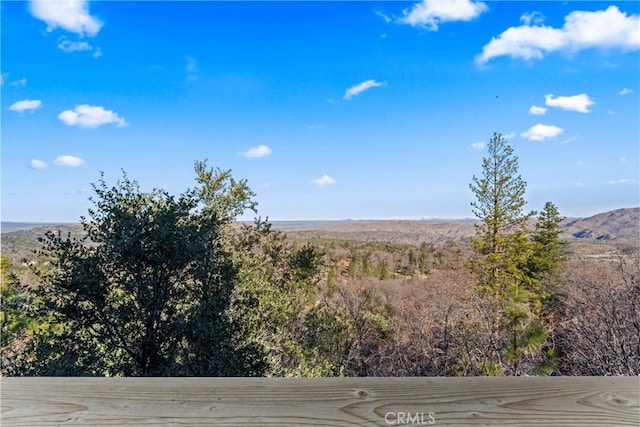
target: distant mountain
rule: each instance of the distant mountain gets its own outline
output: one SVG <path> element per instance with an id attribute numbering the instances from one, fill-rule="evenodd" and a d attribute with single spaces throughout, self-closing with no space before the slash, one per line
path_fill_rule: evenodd
<path id="1" fill-rule="evenodd" d="M 285 231 L 293 237 L 312 238 L 334 238 L 350 240 L 372 240 L 402 243 L 433 243 L 466 242 L 475 235 L 475 226 L 476 220 L 454 220 L 443 219 L 437 220 L 404 221 L 400 220 L 323 222 L 319 221 L 313 224 L 297 223 L 293 221 L 289 223 Z M 566 239 L 579 241 L 592 240 L 631 240 L 635 242 L 640 241 L 640 208 L 625 208 L 598 214 L 587 218 L 573 218 L 567 219 L 560 224 Z M 536 223 L 532 220 L 531 227 Z"/>
<path id="2" fill-rule="evenodd" d="M 572 219 L 565 220 L 561 225 L 566 235 L 581 239 L 609 240 L 618 239 L 640 239 L 640 207 L 634 208 L 624 208 L 597 214 L 588 218 Z"/>
<path id="3" fill-rule="evenodd" d="M 67 226 L 68 225 L 72 225 L 72 223 L 54 223 L 32 222 L 20 222 L 2 221 L 0 224 L 0 232 L 5 233 L 21 230 L 27 230 L 35 228 L 46 227 L 51 227 L 51 228 Z"/>
<path id="4" fill-rule="evenodd" d="M 272 226 L 295 238 L 324 238 L 367 241 L 381 241 L 413 244 L 430 243 L 468 242 L 475 234 L 474 220 L 428 219 L 430 220 L 370 220 L 316 221 L 275 221 Z M 619 209 L 602 213 L 586 218 L 568 218 L 561 223 L 565 239 L 585 242 L 594 240 L 607 241 L 629 240 L 640 243 L 640 207 Z M 3 253 L 21 248 L 33 248 L 39 246 L 37 238 L 43 236 L 47 229 L 61 230 L 65 234 L 69 231 L 73 236 L 80 237 L 83 233 L 81 226 L 76 224 L 9 223 L 2 222 L 2 237 Z"/>

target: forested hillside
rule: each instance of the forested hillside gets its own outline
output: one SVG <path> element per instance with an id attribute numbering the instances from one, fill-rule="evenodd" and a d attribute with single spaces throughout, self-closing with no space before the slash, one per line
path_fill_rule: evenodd
<path id="1" fill-rule="evenodd" d="M 255 210 L 254 194 L 244 180 L 235 180 L 231 173 L 196 161 L 196 186 L 176 196 L 159 189 L 144 193 L 126 174 L 113 186 L 102 177 L 94 187 L 94 206 L 79 225 L 45 232 L 34 230 L 3 235 L 2 282 L 2 375 L 179 376 L 307 376 L 640 375 L 640 266 L 637 245 L 615 243 L 615 236 L 583 246 L 570 244 L 563 233 L 565 222 L 553 202 L 547 202 L 538 213 L 523 211 L 526 183 L 519 177 L 517 158 L 500 134 L 493 135 L 480 177 L 472 177 L 476 223 L 469 237 L 431 242 L 341 238 L 337 236 L 276 231 L 268 221 L 258 219 L 252 224 L 237 224 L 241 212 Z M 381 231 L 392 236 L 393 228 Z"/>

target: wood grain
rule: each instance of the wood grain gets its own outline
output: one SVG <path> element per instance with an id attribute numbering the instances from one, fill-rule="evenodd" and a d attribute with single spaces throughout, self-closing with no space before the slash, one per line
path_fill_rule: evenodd
<path id="1" fill-rule="evenodd" d="M 198 425 L 231 426 L 253 425 L 264 426 L 334 426 L 443 425 L 460 426 L 483 425 L 518 426 L 640 426 L 640 379 L 636 377 L 533 377 L 499 378 L 474 377 L 470 378 L 333 378 L 311 379 L 183 378 L 0 378 L 1 395 L 0 418 L 2 426 L 83 425 Z"/>

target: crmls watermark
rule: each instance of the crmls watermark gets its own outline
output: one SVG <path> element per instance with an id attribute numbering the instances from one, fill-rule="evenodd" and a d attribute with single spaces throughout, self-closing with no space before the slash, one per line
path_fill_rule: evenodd
<path id="1" fill-rule="evenodd" d="M 388 425 L 433 425 L 436 421 L 434 412 L 387 412 L 384 417 L 385 421 Z"/>

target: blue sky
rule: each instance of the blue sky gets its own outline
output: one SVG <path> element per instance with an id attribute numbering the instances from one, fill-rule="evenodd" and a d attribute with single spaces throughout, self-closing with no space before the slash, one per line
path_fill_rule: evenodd
<path id="1" fill-rule="evenodd" d="M 114 184 L 124 170 L 146 190 L 159 186 L 177 194 L 194 185 L 193 162 L 207 158 L 210 165 L 232 170 L 234 178 L 246 178 L 257 195 L 259 214 L 274 219 L 456 218 L 471 217 L 471 176 L 481 174 L 481 160 L 494 130 L 506 134 L 519 160 L 530 209 L 540 209 L 546 200 L 554 201 L 564 216 L 587 216 L 606 210 L 639 205 L 640 89 L 640 7 L 637 2 L 474 2 L 467 0 L 430 0 L 419 2 L 49 2 L 1 2 L 2 221 L 77 221 L 89 208 L 90 185 L 103 170 L 108 183 Z"/>

